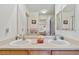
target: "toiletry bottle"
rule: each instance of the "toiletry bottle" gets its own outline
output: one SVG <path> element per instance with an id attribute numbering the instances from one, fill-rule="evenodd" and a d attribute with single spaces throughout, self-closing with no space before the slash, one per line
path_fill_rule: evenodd
<path id="1" fill-rule="evenodd" d="M 40 35 L 40 36 L 37 37 L 37 43 L 44 43 L 44 37 Z"/>

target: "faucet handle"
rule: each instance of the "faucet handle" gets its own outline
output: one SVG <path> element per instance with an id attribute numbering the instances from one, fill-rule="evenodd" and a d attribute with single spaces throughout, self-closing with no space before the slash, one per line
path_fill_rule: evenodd
<path id="1" fill-rule="evenodd" d="M 17 41 L 19 37 L 17 36 L 15 38 Z"/>
<path id="2" fill-rule="evenodd" d="M 59 38 L 62 40 L 64 40 L 64 37 L 62 36 Z"/>
<path id="3" fill-rule="evenodd" d="M 14 38 L 17 40 L 22 38 L 22 36 L 20 35 L 18 35 Z"/>

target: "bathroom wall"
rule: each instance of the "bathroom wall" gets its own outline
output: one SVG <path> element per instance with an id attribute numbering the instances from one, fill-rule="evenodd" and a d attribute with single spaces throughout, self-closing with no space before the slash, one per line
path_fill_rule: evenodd
<path id="1" fill-rule="evenodd" d="M 17 27 L 18 31 L 18 34 L 22 34 L 22 35 L 27 33 L 27 21 L 26 10 L 27 10 L 24 5 L 18 5 L 18 12 L 17 10 L 18 14 L 18 29 Z"/>
<path id="2" fill-rule="evenodd" d="M 67 6 L 67 4 L 56 4 L 55 7 L 55 14 L 57 14 Z"/>
<path id="3" fill-rule="evenodd" d="M 75 7 L 75 31 L 78 32 L 79 32 L 79 5 L 78 3 Z"/>
<path id="4" fill-rule="evenodd" d="M 18 34 L 26 34 L 27 30 L 27 18 L 26 13 L 29 13 L 24 5 L 8 4 L 7 5 L 5 4 L 1 5 L 0 3 L 0 41 L 5 39 L 9 39 L 14 37 Z"/>
<path id="5" fill-rule="evenodd" d="M 55 15 L 57 15 L 62 9 L 61 8 L 61 4 L 56 4 L 55 7 Z"/>
<path id="6" fill-rule="evenodd" d="M 17 5 L 15 5 L 9 4 L 11 5 L 7 4 L 8 5 L 4 4 L 0 4 L 0 40 L 8 39 L 16 36 L 17 32 L 16 29 L 17 29 L 16 25 L 18 24 L 16 22 L 17 18 Z"/>

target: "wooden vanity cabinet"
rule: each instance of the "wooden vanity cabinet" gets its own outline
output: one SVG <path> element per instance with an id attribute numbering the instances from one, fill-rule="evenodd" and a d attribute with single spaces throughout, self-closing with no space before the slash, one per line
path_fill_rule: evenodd
<path id="1" fill-rule="evenodd" d="M 31 50 L 29 55 L 79 55 L 79 50 L 32 50 L 34 51 Z"/>
<path id="2" fill-rule="evenodd" d="M 50 50 L 46 51 L 48 50 L 0 50 L 0 55 L 51 55 L 51 51 Z"/>
<path id="3" fill-rule="evenodd" d="M 0 55 L 79 55 L 79 50 L 0 50 Z"/>
<path id="4" fill-rule="evenodd" d="M 52 55 L 79 55 L 79 50 L 52 50 Z"/>
<path id="5" fill-rule="evenodd" d="M 47 51 L 43 50 L 36 50 L 38 51 L 34 50 L 36 51 L 31 51 L 31 53 L 29 54 L 34 55 L 79 55 L 79 50 L 45 50 Z"/>
<path id="6" fill-rule="evenodd" d="M 38 51 L 34 50 L 36 51 L 31 51 L 31 53 L 29 54 L 34 55 L 79 55 L 79 50 L 45 50 L 47 51 L 43 50 L 36 50 Z"/>
<path id="7" fill-rule="evenodd" d="M 0 55 L 28 55 L 28 51 L 26 50 L 0 50 Z"/>
<path id="8" fill-rule="evenodd" d="M 51 55 L 51 50 L 31 50 L 30 53 L 31 51 L 30 55 Z"/>

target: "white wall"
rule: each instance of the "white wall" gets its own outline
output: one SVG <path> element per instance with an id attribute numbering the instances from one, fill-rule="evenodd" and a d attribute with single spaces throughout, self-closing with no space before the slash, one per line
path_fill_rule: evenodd
<path id="1" fill-rule="evenodd" d="M 26 9 L 24 5 L 18 5 L 18 34 L 26 34 L 27 30 L 27 18 L 26 13 Z"/>
<path id="2" fill-rule="evenodd" d="M 16 36 L 17 31 L 15 30 L 17 29 L 16 24 L 17 17 L 16 15 L 17 11 L 16 13 L 17 7 L 16 5 L 9 4 L 11 5 L 6 4 L 8 5 L 5 4 L 1 5 L 0 3 L 0 40 L 2 40 L 6 38 L 7 39 L 11 38 Z M 9 32 L 7 33 L 6 34 L 6 29 L 9 29 Z"/>
<path id="3" fill-rule="evenodd" d="M 55 14 L 57 14 L 67 6 L 67 4 L 56 4 L 55 7 Z"/>
<path id="4" fill-rule="evenodd" d="M 18 6 L 16 4 L 12 5 L 13 4 L 5 5 L 4 3 L 3 5 L 0 5 L 0 40 L 3 40 L 3 39 L 9 39 L 15 37 L 17 35 L 17 32 L 18 32 L 18 34 L 26 34 L 27 31 L 27 18 L 25 14 L 26 14 L 26 9 L 24 5 L 18 5 Z M 9 32 L 7 34 L 6 31 L 7 29 L 9 29 Z M 17 22 L 17 21 L 19 21 Z M 18 25 L 18 26 L 17 26 Z M 18 31 L 17 31 L 18 30 Z"/>
<path id="5" fill-rule="evenodd" d="M 75 31 L 78 32 L 79 32 L 79 4 L 75 6 Z"/>
<path id="6" fill-rule="evenodd" d="M 55 7 L 55 15 L 57 15 L 62 9 L 61 8 L 61 4 L 56 4 Z"/>

